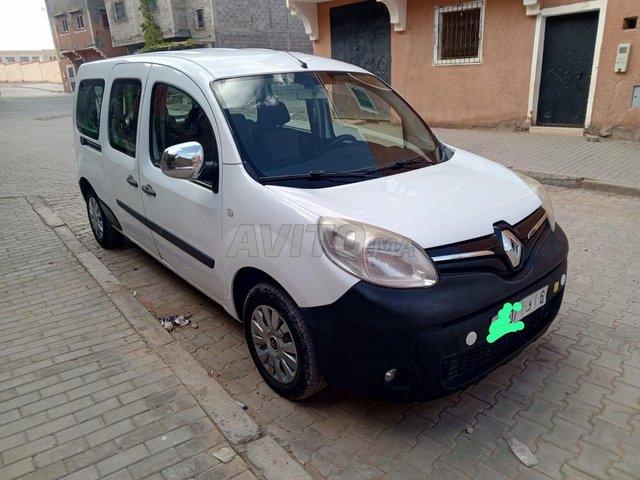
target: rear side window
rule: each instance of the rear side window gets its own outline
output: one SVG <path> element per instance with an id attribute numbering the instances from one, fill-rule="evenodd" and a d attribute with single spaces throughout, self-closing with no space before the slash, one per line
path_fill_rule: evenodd
<path id="1" fill-rule="evenodd" d="M 109 142 L 112 147 L 132 157 L 135 157 L 136 151 L 137 127 L 141 90 L 141 81 L 134 79 L 118 79 L 112 83 L 109 105 Z"/>
<path id="2" fill-rule="evenodd" d="M 76 124 L 79 132 L 95 140 L 99 139 L 100 115 L 104 90 L 104 81 L 97 79 L 88 79 L 80 82 L 77 93 L 76 116 Z"/>

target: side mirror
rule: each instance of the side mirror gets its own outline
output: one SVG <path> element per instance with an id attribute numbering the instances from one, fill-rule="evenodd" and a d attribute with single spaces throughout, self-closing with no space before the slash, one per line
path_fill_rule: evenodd
<path id="1" fill-rule="evenodd" d="M 167 176 L 180 179 L 193 180 L 198 178 L 204 165 L 204 153 L 203 148 L 199 142 L 186 142 L 166 148 L 163 153 L 161 160 L 161 171 Z"/>

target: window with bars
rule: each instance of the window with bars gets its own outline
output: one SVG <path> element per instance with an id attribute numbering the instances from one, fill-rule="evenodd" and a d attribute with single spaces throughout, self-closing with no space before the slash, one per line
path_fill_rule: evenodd
<path id="1" fill-rule="evenodd" d="M 82 14 L 76 14 L 75 17 L 75 29 L 76 31 L 80 31 L 85 30 L 85 27 L 84 18 Z"/>
<path id="2" fill-rule="evenodd" d="M 205 18 L 204 11 L 203 7 L 198 9 L 194 10 L 194 18 L 195 28 L 197 29 L 201 29 L 205 27 Z"/>
<path id="3" fill-rule="evenodd" d="M 64 34 L 69 33 L 69 27 L 68 20 L 66 16 L 59 16 L 58 18 L 57 16 L 58 24 L 58 29 L 59 33 Z"/>
<path id="4" fill-rule="evenodd" d="M 484 9 L 484 0 L 480 0 L 461 4 L 436 7 L 435 18 L 434 64 L 453 64 L 480 63 L 482 59 L 482 44 Z"/>

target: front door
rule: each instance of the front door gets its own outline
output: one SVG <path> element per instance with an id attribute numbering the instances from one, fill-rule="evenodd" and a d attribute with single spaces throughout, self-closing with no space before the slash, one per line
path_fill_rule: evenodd
<path id="1" fill-rule="evenodd" d="M 146 219 L 163 262 L 188 281 L 213 298 L 222 303 L 224 295 L 224 278 L 222 274 L 221 233 L 221 199 L 218 190 L 219 147 L 217 140 L 217 127 L 213 117 L 213 112 L 206 95 L 197 85 L 184 74 L 170 67 L 153 65 L 147 83 L 146 95 L 142 110 L 145 128 L 140 146 L 139 174 Z M 204 149 L 204 170 L 198 180 L 194 181 L 172 178 L 163 174 L 160 167 L 161 154 L 167 147 L 191 141 L 198 141 Z"/>
<path id="2" fill-rule="evenodd" d="M 390 83 L 391 67 L 391 27 L 389 13 L 386 6 L 373 0 L 330 8 L 331 45 L 333 58 L 359 66 L 382 78 L 385 82 Z"/>
<path id="3" fill-rule="evenodd" d="M 584 13 L 547 17 L 543 54 L 537 115 L 537 125 L 546 126 L 558 126 L 581 127 L 585 125 L 586 111 L 589 93 L 599 15 L 598 11 Z"/>

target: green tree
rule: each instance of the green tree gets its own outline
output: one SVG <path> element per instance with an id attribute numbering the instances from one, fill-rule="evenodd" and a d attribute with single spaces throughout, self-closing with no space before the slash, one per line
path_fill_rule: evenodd
<path id="1" fill-rule="evenodd" d="M 150 49 L 164 42 L 164 38 L 161 29 L 157 23 L 153 14 L 150 9 L 151 0 L 140 0 L 140 10 L 143 15 L 143 21 L 141 26 L 144 33 L 145 49 Z"/>

